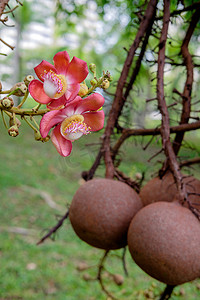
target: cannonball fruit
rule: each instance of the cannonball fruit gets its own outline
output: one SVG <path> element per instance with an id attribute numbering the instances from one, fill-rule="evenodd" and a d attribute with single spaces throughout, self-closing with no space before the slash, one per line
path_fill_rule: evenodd
<path id="1" fill-rule="evenodd" d="M 171 202 L 175 199 L 177 192 L 177 190 L 173 175 L 169 172 L 161 179 L 158 177 L 156 177 L 152 179 L 141 189 L 140 194 L 139 194 L 143 204 L 145 206 L 158 201 Z M 200 208 L 200 197 L 198 194 L 200 194 L 200 180 L 197 179 L 191 176 L 184 175 L 183 180 L 184 184 L 185 182 L 187 192 L 191 193 L 193 194 L 188 196 L 191 203 L 194 207 L 199 208 Z M 197 195 L 193 195 L 196 193 Z"/>
<path id="2" fill-rule="evenodd" d="M 130 187 L 127 184 L 114 180 L 102 178 L 103 179 L 93 179 L 85 183 L 78 189 L 73 198 L 69 211 L 69 216 L 73 229 L 80 238 L 87 243 L 95 247 L 107 250 L 114 249 L 118 249 L 124 247 L 127 243 L 127 234 L 128 228 L 133 217 L 142 207 L 141 201 L 137 193 Z"/>
<path id="3" fill-rule="evenodd" d="M 200 276 L 200 222 L 190 210 L 182 206 L 176 202 L 156 202 L 141 209 L 134 217 L 131 222 L 128 232 L 128 246 L 132 257 L 136 264 L 148 274 L 158 280 L 169 285 L 177 285 L 194 280 Z"/>

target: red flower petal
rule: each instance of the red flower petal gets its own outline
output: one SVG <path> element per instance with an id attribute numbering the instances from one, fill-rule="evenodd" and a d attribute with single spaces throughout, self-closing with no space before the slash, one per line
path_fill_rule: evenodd
<path id="1" fill-rule="evenodd" d="M 54 65 L 56 69 L 59 74 L 63 74 L 66 75 L 68 65 L 69 65 L 70 58 L 68 53 L 66 52 L 68 51 L 61 51 L 63 52 L 58 52 L 54 57 L 53 59 L 54 63 Z"/>
<path id="2" fill-rule="evenodd" d="M 57 99 L 51 99 L 51 102 L 47 105 L 47 109 L 48 108 L 52 110 L 55 109 L 59 109 L 63 108 L 66 104 L 67 100 L 64 94 L 63 96 Z"/>
<path id="3" fill-rule="evenodd" d="M 44 81 L 43 78 L 44 72 L 49 72 L 50 70 L 57 74 L 58 74 L 56 69 L 53 65 L 48 62 L 44 60 L 39 64 L 39 65 L 34 68 L 35 72 L 37 76 L 42 82 Z"/>
<path id="4" fill-rule="evenodd" d="M 80 114 L 87 111 L 95 111 L 102 107 L 105 101 L 104 97 L 98 93 L 93 93 L 95 94 L 92 94 L 86 98 L 82 99 L 82 102 L 81 100 L 79 105 L 78 103 L 75 113 L 77 114 Z"/>
<path id="5" fill-rule="evenodd" d="M 72 61 L 69 64 L 67 70 L 67 75 L 66 73 L 67 80 L 69 84 L 80 83 L 87 77 L 89 71 L 88 70 L 87 63 L 84 61 L 76 57 L 73 57 Z"/>
<path id="6" fill-rule="evenodd" d="M 101 111 L 95 112 L 91 112 L 85 113 L 83 114 L 84 118 L 84 123 L 86 123 L 91 129 L 89 130 L 93 131 L 97 131 L 103 128 L 104 124 L 104 113 L 101 109 Z"/>
<path id="7" fill-rule="evenodd" d="M 76 110 L 77 108 L 83 100 L 80 96 L 77 96 L 76 98 L 69 103 L 68 102 L 63 110 L 62 111 L 64 116 L 65 114 L 67 117 L 76 114 Z"/>
<path id="8" fill-rule="evenodd" d="M 65 157 L 70 155 L 70 154 L 72 150 L 72 142 L 66 139 L 61 135 L 60 130 L 60 125 L 57 125 L 52 132 L 51 136 L 51 140 L 60 155 Z"/>
<path id="9" fill-rule="evenodd" d="M 61 122 L 66 117 L 62 115 L 60 110 L 53 110 L 51 111 L 46 113 L 42 118 L 40 124 L 40 132 L 42 137 L 45 138 L 48 134 L 48 133 L 52 127 Z"/>
<path id="10" fill-rule="evenodd" d="M 67 90 L 65 94 L 65 96 L 67 100 L 67 102 L 69 102 L 73 100 L 74 100 L 74 99 L 77 95 L 79 91 L 80 87 L 80 84 L 78 83 L 74 84 L 70 84 L 67 86 Z"/>
<path id="11" fill-rule="evenodd" d="M 36 101 L 42 104 L 48 104 L 52 99 L 45 94 L 43 87 L 43 83 L 38 80 L 35 79 L 31 81 L 28 88 L 31 95 L 35 100 Z"/>

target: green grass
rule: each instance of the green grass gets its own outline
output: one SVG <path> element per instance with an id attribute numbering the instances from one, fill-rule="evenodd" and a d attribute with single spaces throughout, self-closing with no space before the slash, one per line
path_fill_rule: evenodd
<path id="1" fill-rule="evenodd" d="M 79 240 L 73 231 L 68 220 L 64 224 L 56 236 L 55 242 L 48 240 L 40 246 L 35 245 L 41 236 L 50 228 L 56 224 L 58 215 L 63 215 L 81 181 L 81 172 L 88 169 L 94 160 L 98 145 L 87 146 L 84 144 L 98 143 L 97 134 L 90 135 L 74 143 L 72 155 L 67 158 L 60 157 L 51 143 L 41 143 L 34 140 L 31 130 L 23 125 L 21 129 L 20 134 L 16 139 L 8 136 L 4 127 L 0 124 L 1 147 L 0 152 L 0 254 L 0 300 L 13 300 L 17 299 L 32 300 L 54 299 L 59 300 L 103 300 L 107 298 L 103 293 L 98 282 L 94 280 L 87 281 L 83 277 L 87 275 L 94 279 L 97 274 L 97 266 L 103 254 L 102 250 L 96 249 Z M 120 300 L 129 300 L 133 299 L 144 300 L 153 292 L 154 298 L 161 293 L 165 286 L 147 275 L 138 267 L 134 263 L 127 252 L 126 261 L 129 275 L 121 286 L 117 286 L 107 272 L 104 272 L 104 279 L 107 289 Z M 155 152 L 156 146 L 147 151 L 140 151 L 140 143 L 138 139 L 137 144 L 129 142 L 122 150 L 122 155 L 125 159 L 121 166 L 122 170 L 134 178 L 135 173 L 145 171 L 147 175 L 146 180 L 159 168 L 155 160 L 145 163 Z M 171 299 L 193 300 L 200 297 L 199 284 L 198 280 L 192 283 L 188 283 L 176 288 Z M 124 275 L 121 259 L 122 250 L 112 251 L 106 262 L 106 270 Z M 63 211 L 53 209 L 46 204 L 40 193 L 34 193 L 31 188 L 29 192 L 28 186 L 36 190 L 48 192 L 56 203 L 63 207 Z M 76 270 L 81 261 L 92 267 L 82 272 Z M 27 235 L 13 233 L 12 230 L 18 228 L 25 228 L 29 230 Z M 98 170 L 97 175 L 102 177 L 104 171 L 102 167 Z"/>

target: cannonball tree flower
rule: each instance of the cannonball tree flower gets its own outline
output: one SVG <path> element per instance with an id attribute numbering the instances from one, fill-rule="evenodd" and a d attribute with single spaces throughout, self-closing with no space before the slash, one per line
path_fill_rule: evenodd
<path id="1" fill-rule="evenodd" d="M 103 110 L 99 110 L 103 105 L 105 100 L 104 100 L 103 96 L 97 93 L 95 93 L 83 99 L 79 95 L 70 103 L 68 103 L 64 109 L 56 110 L 52 110 L 46 113 L 42 118 L 40 124 L 40 133 L 43 138 L 47 137 L 48 134 L 51 128 L 55 127 L 54 128 L 51 133 L 51 140 L 56 148 L 60 155 L 65 157 L 70 155 L 72 148 L 72 142 L 80 138 L 81 136 L 86 135 L 92 131 L 97 131 L 103 128 L 104 122 L 104 114 Z"/>
<path id="2" fill-rule="evenodd" d="M 29 91 L 32 97 L 38 102 L 42 104 L 46 104 L 48 108 L 52 109 L 56 109 L 61 108 L 68 102 L 72 101 L 78 94 L 80 87 L 80 83 L 84 81 L 88 74 L 88 70 L 87 63 L 79 58 L 75 57 L 74 56 L 70 63 L 70 59 L 69 54 L 65 50 L 56 54 L 53 59 L 54 65 L 44 60 L 40 64 L 34 68 L 36 74 L 39 80 L 35 79 L 30 82 L 29 87 Z"/>

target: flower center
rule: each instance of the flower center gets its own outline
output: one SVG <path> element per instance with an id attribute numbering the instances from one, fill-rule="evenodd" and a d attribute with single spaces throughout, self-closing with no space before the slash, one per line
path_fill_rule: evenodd
<path id="1" fill-rule="evenodd" d="M 90 129 L 92 129 L 84 123 L 84 117 L 81 115 L 73 115 L 73 116 L 66 118 L 61 124 L 61 132 L 62 136 L 69 140 L 73 141 L 79 139 L 82 135 L 86 135 L 90 133 Z"/>
<path id="2" fill-rule="evenodd" d="M 43 88 L 46 95 L 53 99 L 57 99 L 59 98 L 66 92 L 67 88 L 67 82 L 65 76 L 60 74 L 59 75 L 50 70 L 49 72 L 45 71 L 43 77 L 44 81 Z"/>

